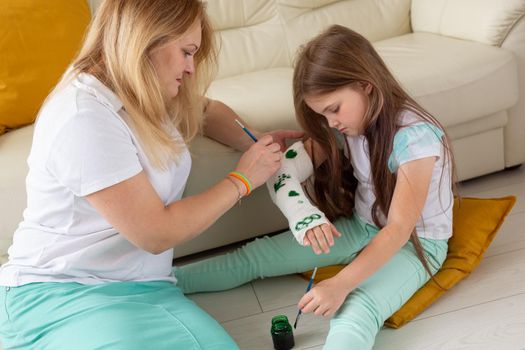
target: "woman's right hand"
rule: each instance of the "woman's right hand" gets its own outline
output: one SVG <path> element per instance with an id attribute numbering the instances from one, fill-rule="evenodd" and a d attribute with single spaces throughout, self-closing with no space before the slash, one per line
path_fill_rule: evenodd
<path id="1" fill-rule="evenodd" d="M 247 150 L 241 157 L 235 170 L 245 175 L 250 181 L 254 189 L 265 183 L 271 175 L 272 175 L 280 168 L 282 155 L 279 144 L 274 142 L 272 136 L 266 135 L 262 137 Z"/>

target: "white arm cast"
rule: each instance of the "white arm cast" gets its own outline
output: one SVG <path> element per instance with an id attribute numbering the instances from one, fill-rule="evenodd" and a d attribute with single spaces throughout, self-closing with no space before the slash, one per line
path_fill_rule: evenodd
<path id="1" fill-rule="evenodd" d="M 328 222 L 324 214 L 319 209 L 312 205 L 302 189 L 301 183 L 313 174 L 313 164 L 301 141 L 291 145 L 283 155 L 282 164 L 281 168 L 267 181 L 267 186 L 271 197 L 273 201 L 283 213 L 288 220 L 290 229 L 299 244 L 304 245 L 304 237 L 306 232 L 312 228 Z"/>

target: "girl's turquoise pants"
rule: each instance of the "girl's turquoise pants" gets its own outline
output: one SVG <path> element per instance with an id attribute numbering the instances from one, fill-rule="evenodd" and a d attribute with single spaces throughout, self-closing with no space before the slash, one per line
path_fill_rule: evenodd
<path id="1" fill-rule="evenodd" d="M 318 267 L 336 264 L 349 264 L 358 253 L 379 232 L 378 228 L 365 222 L 355 215 L 350 219 L 340 219 L 334 223 L 343 236 L 335 239 L 335 243 L 328 254 L 315 255 L 309 247 L 301 247 L 289 231 L 275 236 L 258 239 L 230 253 L 183 266 L 174 270 L 179 280 L 178 284 L 185 293 L 226 290 L 243 284 L 255 279 L 302 272 Z M 330 322 L 330 328 L 325 345 L 325 349 L 336 350 L 358 349 L 363 350 L 372 348 L 376 335 L 386 319 L 402 306 L 430 277 L 417 257 L 413 245 L 409 242 L 384 266 L 350 293 L 343 304 Z M 447 252 L 447 240 L 420 239 L 430 267 L 433 273 L 437 272 L 445 259 Z"/>

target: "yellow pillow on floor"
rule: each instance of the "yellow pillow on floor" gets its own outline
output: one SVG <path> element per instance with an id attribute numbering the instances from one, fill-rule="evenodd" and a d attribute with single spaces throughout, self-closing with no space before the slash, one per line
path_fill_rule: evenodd
<path id="1" fill-rule="evenodd" d="M 0 13 L 0 50 L 2 58 L 0 62 L 0 135 L 10 129 L 32 123 L 44 99 L 56 84 L 61 76 L 80 47 L 85 30 L 90 20 L 90 11 L 86 0 L 14 0 L 2 2 Z"/>
<path id="2" fill-rule="evenodd" d="M 449 247 L 447 257 L 441 269 L 436 273 L 435 278 L 442 287 L 449 289 L 470 274 L 478 265 L 484 253 L 491 243 L 506 217 L 510 212 L 516 200 L 514 196 L 492 199 L 472 198 L 462 198 L 459 206 L 456 198 L 453 210 L 453 235 L 449 241 Z M 406 303 L 385 322 L 386 327 L 398 328 L 414 318 L 445 292 L 430 280 L 413 295 Z M 335 265 L 318 269 L 315 280 L 317 282 L 331 277 L 338 273 L 346 265 Z M 311 271 L 302 274 L 307 280 L 311 275 Z"/>

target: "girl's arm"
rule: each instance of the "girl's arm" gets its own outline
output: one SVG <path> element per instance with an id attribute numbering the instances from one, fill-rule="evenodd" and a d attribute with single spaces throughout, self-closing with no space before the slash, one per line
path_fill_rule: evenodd
<path id="1" fill-rule="evenodd" d="M 299 307 L 305 312 L 315 311 L 317 315 L 331 316 L 340 306 L 349 293 L 383 266 L 407 243 L 413 230 L 420 216 L 426 200 L 436 158 L 430 157 L 412 161 L 399 166 L 397 180 L 391 205 L 388 214 L 387 223 L 353 261 L 331 279 L 321 282 L 300 300 Z"/>
<path id="2" fill-rule="evenodd" d="M 240 196 L 246 195 L 246 188 L 237 178 L 224 179 L 202 193 L 182 199 L 165 206 L 143 171 L 138 174 L 124 181 L 89 195 L 85 198 L 116 230 L 136 246 L 154 254 L 159 254 L 200 234 L 236 203 Z M 251 181 L 254 188 L 259 186 L 280 167 L 281 154 L 279 145 L 272 142 L 271 136 L 264 136 L 241 157 L 236 170 L 246 175 Z"/>
<path id="3" fill-rule="evenodd" d="M 241 151 L 245 151 L 254 142 L 238 125 L 234 119 L 239 119 L 254 135 L 257 139 L 261 138 L 264 134 L 252 128 L 245 122 L 229 107 L 225 104 L 219 101 L 206 98 L 205 104 L 206 106 L 204 113 L 205 117 L 204 134 L 208 137 Z M 300 131 L 282 130 L 277 130 L 269 133 L 273 138 L 275 142 L 281 145 L 283 151 L 285 139 L 301 138 L 304 133 Z"/>

